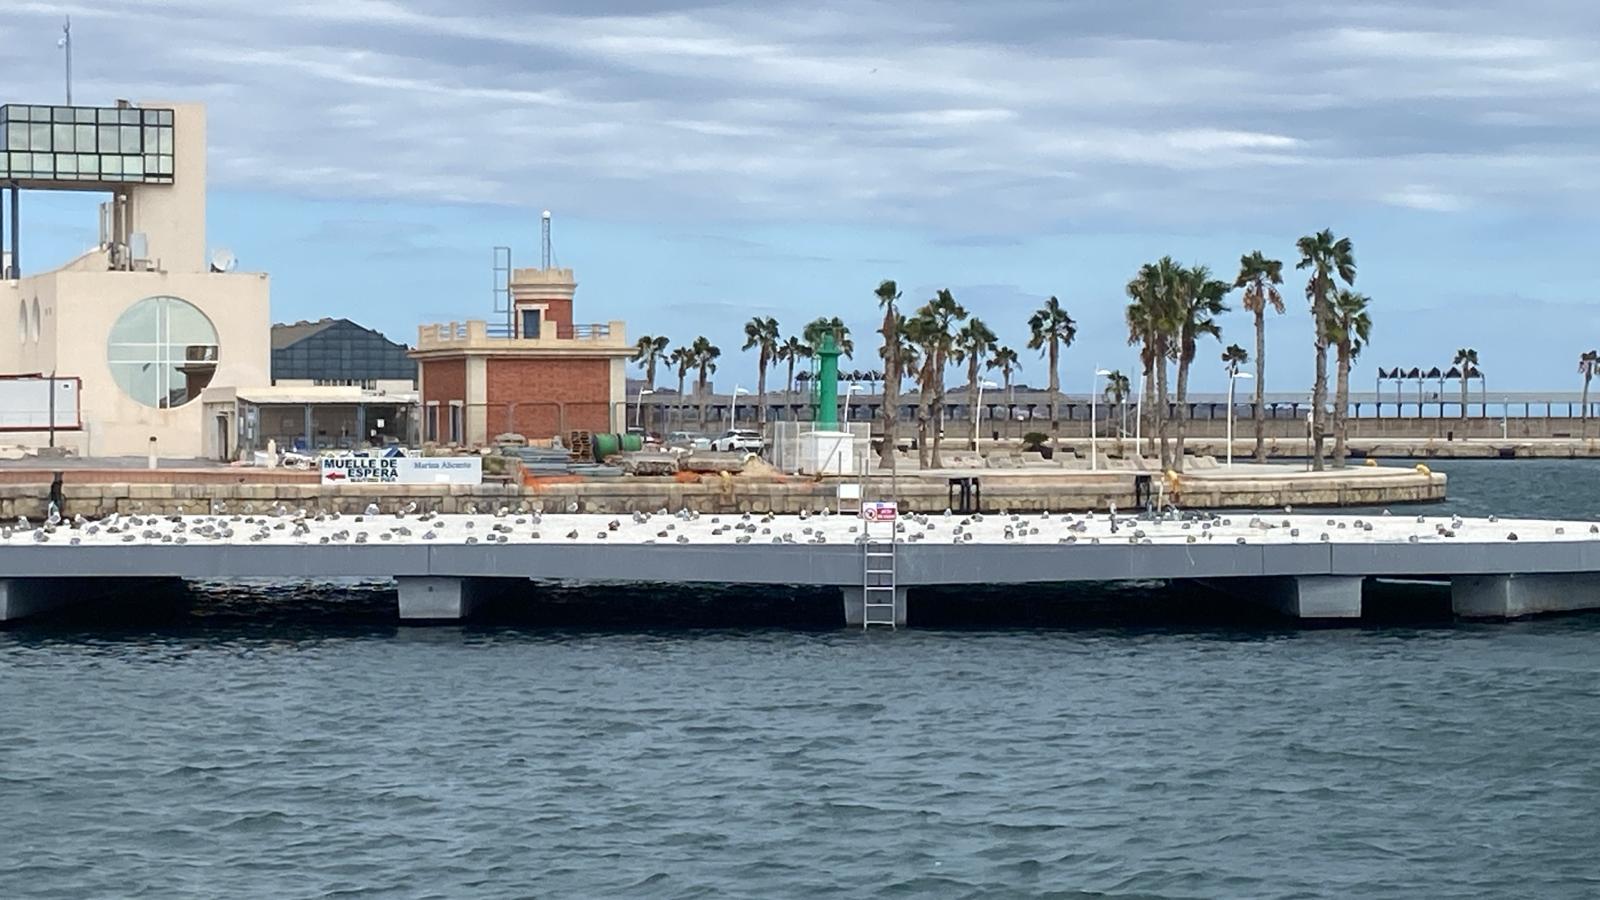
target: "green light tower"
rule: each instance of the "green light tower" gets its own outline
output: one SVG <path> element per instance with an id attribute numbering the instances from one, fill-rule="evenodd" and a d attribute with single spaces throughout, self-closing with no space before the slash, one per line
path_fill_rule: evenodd
<path id="1" fill-rule="evenodd" d="M 838 359 L 841 354 L 834 335 L 830 332 L 825 332 L 815 352 L 818 359 L 817 386 L 818 410 L 815 422 L 816 431 L 837 431 L 839 427 L 837 394 L 838 386 Z"/>

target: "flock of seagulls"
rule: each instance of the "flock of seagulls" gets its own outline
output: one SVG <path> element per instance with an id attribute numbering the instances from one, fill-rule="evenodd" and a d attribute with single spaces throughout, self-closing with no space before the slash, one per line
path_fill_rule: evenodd
<path id="1" fill-rule="evenodd" d="M 523 506 L 481 510 L 470 504 L 460 513 L 421 512 L 414 501 L 386 515 L 375 502 L 358 514 L 290 507 L 278 503 L 258 512 L 250 503 L 234 510 L 215 500 L 203 512 L 168 514 L 114 514 L 92 520 L 79 515 L 66 519 L 52 503 L 44 520 L 0 523 L 0 546 L 21 543 L 75 545 L 295 544 L 310 545 L 452 543 L 467 545 L 501 545 L 513 543 L 616 542 L 635 544 L 834 544 L 890 541 L 905 543 L 994 544 L 1161 544 L 1327 542 L 1432 542 L 1459 539 L 1518 541 L 1523 537 L 1494 518 L 1466 520 L 1458 516 L 1403 520 L 1386 512 L 1377 517 L 1295 515 L 1287 506 L 1281 514 L 1162 513 L 1130 516 L 1114 509 L 1094 514 L 1011 513 L 973 514 L 907 512 L 894 522 L 872 523 L 832 510 L 794 515 L 755 513 L 713 515 L 684 510 L 610 514 L 549 513 Z M 1528 538 L 1545 540 L 1600 535 L 1600 524 L 1518 522 Z"/>

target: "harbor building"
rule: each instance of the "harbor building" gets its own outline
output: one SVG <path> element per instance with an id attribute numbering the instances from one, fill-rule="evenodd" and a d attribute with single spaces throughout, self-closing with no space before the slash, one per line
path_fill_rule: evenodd
<path id="1" fill-rule="evenodd" d="M 421 326 L 412 356 L 418 361 L 423 441 L 479 447 L 501 433 L 517 433 L 531 439 L 566 438 L 571 431 L 618 432 L 626 430 L 626 365 L 633 352 L 622 321 L 588 324 L 574 323 L 574 301 L 577 283 L 572 269 L 549 266 L 547 252 L 545 267 L 508 269 L 506 320 L 492 324 L 482 319 Z"/>
<path id="2" fill-rule="evenodd" d="M 15 328 L 0 330 L 0 374 L 46 376 L 51 387 L 68 378 L 80 386 L 70 410 L 52 404 L 55 419 L 32 430 L 10 430 L 6 440 L 26 446 L 54 445 L 92 456 L 145 455 L 227 458 L 236 451 L 242 425 L 232 404 L 203 402 L 202 395 L 217 388 L 269 384 L 269 279 L 265 273 L 235 271 L 233 254 L 206 246 L 206 114 L 200 104 L 118 102 L 113 107 L 6 105 L 0 107 L 0 198 L 5 208 L 0 236 L 0 310 L 15 310 Z M 38 191 L 84 191 L 109 195 L 99 207 L 99 235 L 94 246 L 57 268 L 30 271 L 22 257 L 19 230 L 27 228 L 23 195 Z"/>

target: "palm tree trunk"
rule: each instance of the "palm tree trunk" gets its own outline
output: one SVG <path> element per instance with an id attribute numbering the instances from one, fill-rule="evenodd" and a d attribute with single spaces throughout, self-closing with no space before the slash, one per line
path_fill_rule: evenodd
<path id="1" fill-rule="evenodd" d="M 932 448 L 932 464 L 934 468 L 942 468 L 942 439 L 944 427 L 944 409 L 946 397 L 944 378 L 947 361 L 942 351 L 938 356 L 935 370 Z"/>
<path id="2" fill-rule="evenodd" d="M 1139 415 L 1140 420 L 1139 427 L 1144 440 L 1154 439 L 1155 381 L 1155 373 L 1152 365 L 1153 355 L 1148 345 L 1141 361 L 1143 366 L 1142 389 L 1143 398 Z M 1135 449 L 1142 457 L 1146 449 L 1141 446 Z"/>
<path id="3" fill-rule="evenodd" d="M 1468 378 L 1466 374 L 1466 365 L 1463 363 L 1463 373 L 1461 379 L 1461 391 L 1462 397 L 1460 419 L 1464 427 L 1468 417 Z M 1463 427 L 1463 437 L 1465 437 L 1465 430 Z"/>
<path id="4" fill-rule="evenodd" d="M 917 413 L 919 464 L 920 468 L 929 468 L 931 460 L 929 442 L 929 420 L 931 415 L 932 367 L 931 351 L 919 374 L 919 392 Z"/>
<path id="5" fill-rule="evenodd" d="M 1188 419 L 1186 403 L 1189 369 L 1193 359 L 1179 358 L 1176 391 L 1176 437 L 1173 458 L 1173 468 L 1179 472 L 1183 471 L 1187 424 Z"/>
<path id="6" fill-rule="evenodd" d="M 978 370 L 976 354 L 969 363 L 968 398 L 971 409 L 972 421 L 972 428 L 970 442 L 972 451 L 977 451 L 979 443 L 980 411 L 977 393 Z"/>
<path id="7" fill-rule="evenodd" d="M 769 361 L 764 349 L 758 361 L 758 424 L 764 428 L 767 422 L 767 401 L 766 380 Z"/>
<path id="8" fill-rule="evenodd" d="M 684 402 L 685 374 L 681 372 L 678 374 L 677 391 L 677 395 L 675 399 L 676 414 L 679 430 L 683 430 L 684 412 Z"/>
<path id="9" fill-rule="evenodd" d="M 697 390 L 699 425 L 701 431 L 705 430 L 707 423 L 706 413 L 707 409 L 706 395 L 707 381 L 707 374 L 702 367 L 697 382 Z"/>
<path id="10" fill-rule="evenodd" d="M 1156 427 L 1160 450 L 1159 455 L 1163 471 L 1170 468 L 1172 463 L 1168 441 L 1168 418 L 1167 414 L 1168 382 L 1167 356 L 1164 340 L 1158 340 L 1158 351 L 1153 361 L 1156 368 L 1156 396 L 1155 401 Z"/>
<path id="11" fill-rule="evenodd" d="M 1313 471 L 1324 470 L 1323 453 L 1326 427 L 1327 377 L 1327 357 L 1328 343 L 1325 325 L 1328 287 L 1324 279 L 1319 278 L 1317 295 L 1313 304 L 1315 343 L 1315 375 L 1312 402 Z"/>
<path id="12" fill-rule="evenodd" d="M 1059 342 L 1052 336 L 1049 343 L 1049 362 L 1050 368 L 1049 377 L 1050 413 L 1052 436 L 1052 456 L 1059 451 L 1059 390 L 1060 386 L 1058 366 L 1059 356 Z"/>
<path id="13" fill-rule="evenodd" d="M 1335 407 L 1335 431 L 1334 468 L 1345 468 L 1348 449 L 1348 418 L 1345 413 L 1349 402 L 1349 377 L 1351 366 L 1351 349 L 1348 342 L 1341 342 L 1337 349 L 1337 373 Z"/>
<path id="14" fill-rule="evenodd" d="M 1587 440 L 1588 436 L 1589 408 L 1588 400 L 1590 387 L 1590 383 L 1592 375 L 1587 372 L 1585 374 L 1582 393 L 1582 413 L 1580 439 Z"/>
<path id="15" fill-rule="evenodd" d="M 1265 374 L 1264 303 L 1263 299 L 1263 307 L 1255 312 L 1256 342 L 1256 371 L 1253 414 L 1255 443 L 1254 448 L 1254 459 L 1258 462 L 1264 462 L 1266 458 L 1265 441 L 1264 386 Z"/>

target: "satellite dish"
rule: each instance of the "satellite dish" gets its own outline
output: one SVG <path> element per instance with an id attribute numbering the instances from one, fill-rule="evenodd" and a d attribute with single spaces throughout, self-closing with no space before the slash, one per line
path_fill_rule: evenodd
<path id="1" fill-rule="evenodd" d="M 233 252 L 225 248 L 218 248 L 212 252 L 210 263 L 211 271 L 215 273 L 225 273 L 233 271 L 237 265 L 237 260 Z"/>

